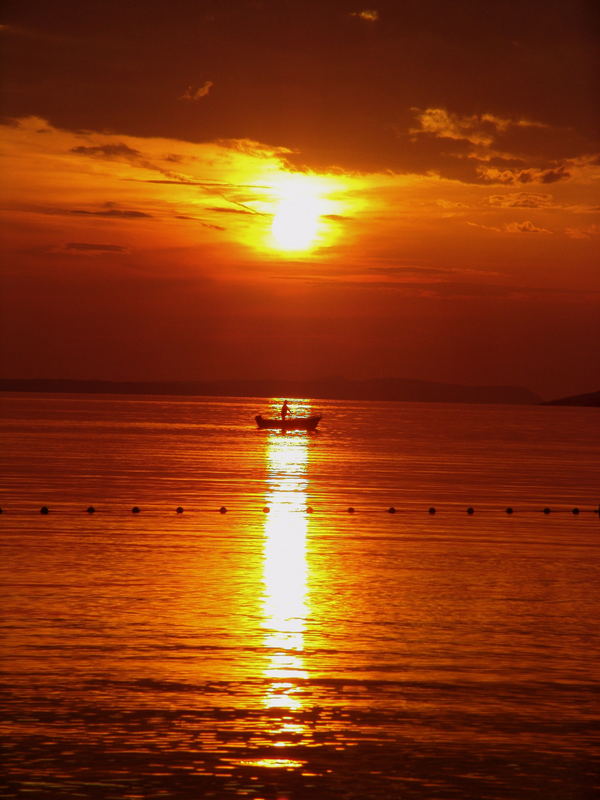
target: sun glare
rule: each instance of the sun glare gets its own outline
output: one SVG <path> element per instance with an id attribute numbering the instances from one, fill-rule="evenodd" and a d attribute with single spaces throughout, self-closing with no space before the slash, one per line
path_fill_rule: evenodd
<path id="1" fill-rule="evenodd" d="M 324 216 L 332 211 L 333 202 L 327 199 L 326 194 L 330 189 L 325 182 L 313 176 L 298 174 L 283 176 L 272 184 L 276 195 L 276 205 L 271 228 L 272 246 L 279 250 L 293 252 L 307 250 L 317 246 L 326 230 Z"/>

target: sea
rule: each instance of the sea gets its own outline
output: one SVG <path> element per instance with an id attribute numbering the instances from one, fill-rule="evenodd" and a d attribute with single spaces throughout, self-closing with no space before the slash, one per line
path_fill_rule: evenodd
<path id="1" fill-rule="evenodd" d="M 1 695 L 2 799 L 186 800 L 241 798 L 256 800 L 540 800 L 581 800 L 598 796 L 600 740 L 600 410 L 591 408 L 289 399 L 292 415 L 323 414 L 316 433 L 257 430 L 253 417 L 276 415 L 283 399 L 7 393 L 2 396 L 0 518 L 2 634 Z"/>

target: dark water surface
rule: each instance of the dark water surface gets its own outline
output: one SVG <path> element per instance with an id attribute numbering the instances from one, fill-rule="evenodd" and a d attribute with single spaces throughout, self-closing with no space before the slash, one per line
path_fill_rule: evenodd
<path id="1" fill-rule="evenodd" d="M 3 398 L 0 538 L 3 591 L 2 700 L 3 798 L 248 798 L 269 800 L 423 798 L 547 798 L 551 800 L 591 798 L 598 789 L 600 650 L 600 517 L 600 416 L 597 409 L 297 401 L 291 409 L 325 413 L 318 435 L 256 431 L 251 419 L 270 405 L 262 400 L 7 394 Z"/>

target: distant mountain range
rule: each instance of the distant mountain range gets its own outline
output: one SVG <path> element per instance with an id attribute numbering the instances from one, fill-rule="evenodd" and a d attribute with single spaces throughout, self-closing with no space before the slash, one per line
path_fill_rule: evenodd
<path id="1" fill-rule="evenodd" d="M 595 392 L 566 397 L 546 402 L 544 405 L 556 405 L 581 406 L 600 407 L 600 391 Z"/>
<path id="2" fill-rule="evenodd" d="M 510 386 L 471 386 L 394 378 L 358 380 L 338 378 L 315 380 L 231 380 L 168 382 L 162 381 L 140 382 L 122 382 L 87 380 L 49 379 L 0 379 L 0 391 L 28 392 L 181 395 L 259 397 L 273 397 L 364 400 L 431 402 L 522 404 L 536 404 L 541 402 L 541 398 L 526 388 Z"/>

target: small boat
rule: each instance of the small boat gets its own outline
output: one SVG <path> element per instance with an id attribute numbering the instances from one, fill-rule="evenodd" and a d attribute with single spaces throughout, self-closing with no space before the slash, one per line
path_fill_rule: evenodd
<path id="1" fill-rule="evenodd" d="M 297 430 L 315 430 L 318 424 L 321 419 L 321 415 L 317 415 L 306 417 L 288 417 L 284 420 L 280 418 L 276 419 L 263 418 L 259 413 L 255 418 L 258 427 L 262 429 Z"/>

